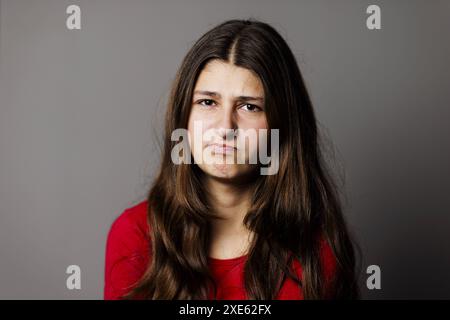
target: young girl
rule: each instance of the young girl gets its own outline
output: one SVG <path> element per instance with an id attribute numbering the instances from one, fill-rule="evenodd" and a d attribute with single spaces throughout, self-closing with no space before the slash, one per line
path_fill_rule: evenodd
<path id="1" fill-rule="evenodd" d="M 160 170 L 148 194 L 147 200 L 125 210 L 112 225 L 107 239 L 104 299 L 342 299 L 359 297 L 355 271 L 355 253 L 344 220 L 336 189 L 323 164 L 318 143 L 316 121 L 312 105 L 295 58 L 287 44 L 277 31 L 266 23 L 251 19 L 227 21 L 213 28 L 198 40 L 184 58 L 173 85 L 166 117 L 164 146 Z M 260 151 L 265 141 L 276 148 L 270 150 L 272 172 L 262 175 L 263 163 L 247 161 Z M 178 154 L 173 134 L 178 129 L 185 129 L 188 134 L 188 149 Z M 259 133 L 277 131 L 277 135 L 262 139 Z M 245 163 L 233 161 L 238 157 L 245 159 Z M 246 138 L 249 146 L 240 143 Z M 241 132 L 256 132 L 254 136 Z M 179 156 L 186 161 L 177 162 Z"/>

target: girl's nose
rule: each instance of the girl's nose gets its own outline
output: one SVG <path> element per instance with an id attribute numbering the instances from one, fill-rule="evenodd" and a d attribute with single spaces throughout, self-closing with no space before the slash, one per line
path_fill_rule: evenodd
<path id="1" fill-rule="evenodd" d="M 236 115 L 232 107 L 227 106 L 218 116 L 220 117 L 217 122 L 217 131 L 220 136 L 221 137 L 225 140 L 229 139 L 234 134 L 234 130 L 237 129 Z"/>

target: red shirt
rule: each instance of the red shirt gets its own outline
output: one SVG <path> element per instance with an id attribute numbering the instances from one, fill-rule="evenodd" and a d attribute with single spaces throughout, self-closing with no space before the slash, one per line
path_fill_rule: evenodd
<path id="1" fill-rule="evenodd" d="M 113 223 L 108 234 L 106 248 L 104 298 L 108 300 L 120 299 L 121 295 L 127 293 L 139 279 L 147 268 L 150 256 L 148 241 L 149 227 L 147 223 L 147 200 L 125 210 Z M 217 295 L 215 299 L 224 300 L 243 300 L 247 299 L 244 286 L 243 270 L 247 255 L 229 259 L 217 259 L 209 257 L 209 265 L 217 283 Z M 322 241 L 321 253 L 324 273 L 326 283 L 333 275 L 336 261 L 331 249 L 326 241 Z M 294 300 L 303 299 L 301 289 L 290 277 L 286 279 L 276 299 Z M 299 262 L 294 259 L 293 266 L 301 280 L 302 271 Z"/>

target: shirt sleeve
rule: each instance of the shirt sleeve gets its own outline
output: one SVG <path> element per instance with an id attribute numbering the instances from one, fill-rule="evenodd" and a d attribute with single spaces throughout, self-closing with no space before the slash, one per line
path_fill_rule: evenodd
<path id="1" fill-rule="evenodd" d="M 114 221 L 108 233 L 105 254 L 105 269 L 104 300 L 115 300 L 122 299 L 122 296 L 130 291 L 142 276 L 146 269 L 148 258 L 148 250 L 146 250 L 149 244 L 148 239 L 145 234 L 139 226 L 132 212 L 127 209 Z"/>

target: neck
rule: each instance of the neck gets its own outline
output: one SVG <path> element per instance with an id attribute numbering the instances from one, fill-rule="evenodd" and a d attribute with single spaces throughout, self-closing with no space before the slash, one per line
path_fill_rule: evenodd
<path id="1" fill-rule="evenodd" d="M 240 239 L 238 246 L 244 246 L 243 251 L 246 249 L 246 240 L 242 240 L 248 238 L 253 234 L 243 225 L 243 220 L 250 206 L 250 200 L 252 189 L 252 185 L 248 184 L 232 184 L 210 177 L 205 177 L 206 190 L 208 190 L 208 201 L 215 214 L 220 219 L 212 219 L 211 224 L 211 235 L 213 243 L 218 243 L 227 244 L 231 247 L 230 241 L 237 241 L 232 239 Z M 224 247 L 221 244 L 216 246 Z"/>
<path id="2" fill-rule="evenodd" d="M 239 185 L 227 183 L 213 178 L 206 178 L 206 190 L 208 190 L 208 201 L 214 210 L 216 215 L 227 220 L 236 220 L 236 211 L 246 211 L 250 205 L 251 187 L 250 185 Z"/>

